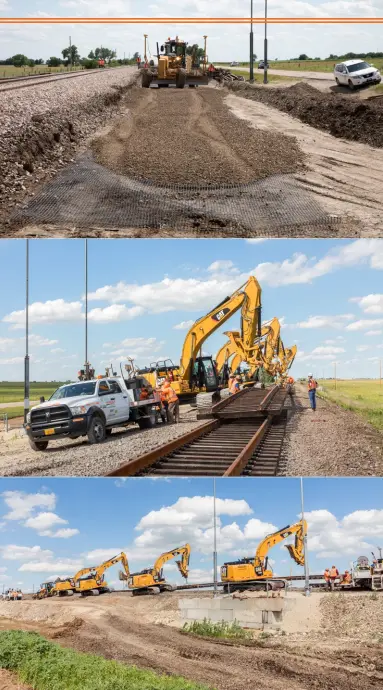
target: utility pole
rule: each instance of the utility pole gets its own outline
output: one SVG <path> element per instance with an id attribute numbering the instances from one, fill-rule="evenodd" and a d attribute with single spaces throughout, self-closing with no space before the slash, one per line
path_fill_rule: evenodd
<path id="1" fill-rule="evenodd" d="M 214 536 L 213 557 L 214 583 L 214 597 L 216 597 L 218 593 L 217 578 L 217 546 L 216 523 L 216 480 L 214 477 L 213 482 L 213 492 L 214 496 L 213 501 L 213 516 L 214 523 L 213 532 Z"/>
<path id="2" fill-rule="evenodd" d="M 267 28 L 267 23 L 268 9 L 267 0 L 265 0 L 265 18 L 264 51 L 264 78 L 263 83 L 266 84 L 268 83 L 267 70 L 268 70 L 267 66 L 268 62 L 268 49 Z"/>
<path id="3" fill-rule="evenodd" d="M 24 423 L 26 423 L 29 410 L 30 402 L 29 398 L 30 396 L 30 376 L 29 365 L 30 361 L 29 354 L 29 240 L 26 238 L 26 314 L 25 325 L 26 343 L 24 365 Z"/>
<path id="4" fill-rule="evenodd" d="M 307 534 L 305 534 L 304 539 L 304 563 L 305 585 L 305 596 L 309 596 L 310 594 L 309 569 L 308 560 Z M 303 483 L 303 479 L 301 476 L 300 480 L 301 496 L 301 508 L 302 522 L 304 519 L 304 500 Z"/>
<path id="5" fill-rule="evenodd" d="M 69 38 L 69 58 L 70 70 L 72 70 L 72 50 L 71 35 Z"/>
<path id="6" fill-rule="evenodd" d="M 85 239 L 85 372 L 86 380 L 89 380 L 89 373 L 88 350 L 88 241 L 89 240 Z"/>
<path id="7" fill-rule="evenodd" d="M 251 0 L 251 20 L 250 41 L 250 83 L 254 83 L 254 64 L 253 62 L 254 46 L 253 21 L 253 0 Z"/>

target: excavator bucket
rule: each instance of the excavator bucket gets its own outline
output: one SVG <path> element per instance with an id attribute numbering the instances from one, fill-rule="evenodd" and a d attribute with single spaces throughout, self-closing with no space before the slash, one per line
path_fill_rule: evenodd
<path id="1" fill-rule="evenodd" d="M 296 545 L 286 545 L 287 550 L 288 550 L 291 557 L 297 564 L 303 566 L 305 562 L 304 555 L 304 553 L 302 553 L 294 546 Z"/>

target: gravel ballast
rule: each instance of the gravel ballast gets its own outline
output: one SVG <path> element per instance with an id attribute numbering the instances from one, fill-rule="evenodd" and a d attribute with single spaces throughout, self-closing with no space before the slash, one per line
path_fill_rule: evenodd
<path id="1" fill-rule="evenodd" d="M 97 137 L 93 143 L 93 148 L 97 161 L 115 172 L 136 179 L 154 182 L 162 185 L 175 184 L 189 184 L 197 187 L 224 184 L 241 184 L 283 173 L 292 173 L 302 168 L 304 157 L 295 138 L 283 134 L 267 132 L 250 127 L 244 122 L 239 122 L 224 103 L 226 91 L 222 89 L 201 87 L 197 90 L 157 89 L 143 90 L 142 100 L 130 117 L 122 119 L 103 137 Z"/>
<path id="2" fill-rule="evenodd" d="M 46 452 L 35 452 L 30 448 L 27 438 L 12 438 L 8 441 L 3 442 L 0 447 L 0 476 L 57 476 L 104 476 L 114 471 L 127 462 L 204 424 L 204 420 L 196 422 L 195 417 L 195 412 L 181 409 L 181 418 L 179 424 L 169 425 L 158 424 L 155 428 L 145 431 L 140 431 L 136 425 L 123 429 L 115 429 L 110 438 L 101 444 L 91 445 L 87 442 L 86 437 L 75 440 L 61 440 L 51 443 Z"/>
<path id="3" fill-rule="evenodd" d="M 357 141 L 376 147 L 383 147 L 383 99 L 375 98 L 360 100 L 357 95 L 344 96 L 326 92 L 322 92 L 307 83 L 300 83 L 284 88 L 266 89 L 256 85 L 235 82 L 227 85 L 227 88 L 242 97 L 258 101 L 283 111 L 318 129 L 323 130 L 336 137 Z"/>
<path id="4" fill-rule="evenodd" d="M 130 66 L 122 68 L 91 73 L 78 77 L 58 80 L 47 83 L 39 83 L 24 89 L 14 89 L 0 94 L 0 168 L 1 172 L 0 185 L 0 228 L 4 227 L 12 209 L 24 198 L 29 189 L 43 182 L 73 159 L 78 146 L 89 136 L 111 119 L 111 114 L 118 112 L 124 95 L 138 79 L 138 71 Z"/>

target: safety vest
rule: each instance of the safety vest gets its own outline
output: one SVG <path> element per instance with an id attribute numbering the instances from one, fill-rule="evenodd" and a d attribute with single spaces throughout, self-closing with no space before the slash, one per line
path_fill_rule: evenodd
<path id="1" fill-rule="evenodd" d="M 330 574 L 331 578 L 335 578 L 339 576 L 339 572 L 338 572 L 337 568 L 333 567 L 335 568 L 331 568 Z"/>
<path id="2" fill-rule="evenodd" d="M 162 386 L 162 391 L 165 397 L 165 400 L 170 404 L 178 401 L 178 397 L 173 388 L 168 384 L 164 384 L 163 388 Z"/>
<path id="3" fill-rule="evenodd" d="M 328 569 L 326 569 L 324 573 L 324 578 L 327 582 L 328 581 L 330 577 L 330 573 Z"/>
<path id="4" fill-rule="evenodd" d="M 308 390 L 316 390 L 318 384 L 317 383 L 315 380 L 312 379 L 308 381 Z"/>
<path id="5" fill-rule="evenodd" d="M 239 383 L 234 379 L 230 387 L 230 393 L 232 394 L 236 394 L 239 390 Z"/>
<path id="6" fill-rule="evenodd" d="M 140 396 L 140 400 L 145 400 L 149 398 L 149 394 L 147 390 L 148 389 L 143 389 L 141 392 Z"/>

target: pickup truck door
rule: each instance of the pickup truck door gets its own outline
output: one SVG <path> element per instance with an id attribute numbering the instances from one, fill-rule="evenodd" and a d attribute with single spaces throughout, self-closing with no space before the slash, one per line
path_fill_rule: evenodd
<path id="1" fill-rule="evenodd" d="M 128 421 L 130 412 L 130 403 L 127 391 L 122 388 L 119 382 L 115 381 L 109 381 L 109 385 L 116 407 L 116 414 L 115 419 L 120 422 L 124 422 Z"/>
<path id="2" fill-rule="evenodd" d="M 100 380 L 98 386 L 98 394 L 100 405 L 100 407 L 103 411 L 105 415 L 107 425 L 111 425 L 117 417 L 117 408 L 115 396 L 112 392 L 110 388 L 109 384 L 107 380 Z"/>

